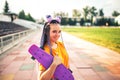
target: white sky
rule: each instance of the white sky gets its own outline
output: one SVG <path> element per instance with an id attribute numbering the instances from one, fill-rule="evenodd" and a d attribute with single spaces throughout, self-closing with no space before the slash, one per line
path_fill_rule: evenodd
<path id="1" fill-rule="evenodd" d="M 97 8 L 97 11 L 102 8 L 103 8 L 103 13 L 104 11 L 105 16 L 111 16 L 112 12 L 115 10 L 119 12 L 120 12 L 120 0 L 7 0 L 7 1 L 9 5 L 10 11 L 13 12 L 18 13 L 22 10 L 26 11 L 24 12 L 26 13 L 30 13 L 32 16 L 33 17 L 37 19 L 42 18 L 40 17 L 44 17 L 49 14 L 52 15 L 54 11 L 57 12 L 64 11 L 62 12 L 67 12 L 69 13 L 69 17 L 72 13 L 73 8 L 74 9 L 78 9 L 78 10 L 82 11 L 83 8 L 87 6 L 93 7 L 91 6 L 93 6 Z M 6 0 L 0 0 L 0 13 L 4 11 L 3 10 L 5 3 Z"/>

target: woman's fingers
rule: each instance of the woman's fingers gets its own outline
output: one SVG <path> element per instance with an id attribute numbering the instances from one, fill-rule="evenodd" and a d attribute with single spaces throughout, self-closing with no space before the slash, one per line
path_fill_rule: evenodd
<path id="1" fill-rule="evenodd" d="M 58 58 L 60 57 L 56 55 L 55 57 L 54 55 L 54 61 L 53 62 L 57 65 L 61 64 L 62 62 L 61 58 Z"/>

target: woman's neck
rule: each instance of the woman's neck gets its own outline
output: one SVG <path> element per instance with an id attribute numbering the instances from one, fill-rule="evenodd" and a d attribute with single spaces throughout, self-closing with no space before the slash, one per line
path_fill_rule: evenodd
<path id="1" fill-rule="evenodd" d="M 51 46 L 56 44 L 56 42 L 51 42 Z"/>
<path id="2" fill-rule="evenodd" d="M 53 47 L 54 49 L 58 47 L 57 46 L 56 42 L 51 42 L 52 49 Z"/>

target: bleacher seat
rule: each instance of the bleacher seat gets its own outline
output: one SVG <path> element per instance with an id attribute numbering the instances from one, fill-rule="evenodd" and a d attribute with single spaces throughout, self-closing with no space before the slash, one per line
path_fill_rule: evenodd
<path id="1" fill-rule="evenodd" d="M 4 36 L 5 35 L 14 33 L 26 30 L 30 29 L 23 26 L 10 22 L 0 21 L 0 36 Z"/>

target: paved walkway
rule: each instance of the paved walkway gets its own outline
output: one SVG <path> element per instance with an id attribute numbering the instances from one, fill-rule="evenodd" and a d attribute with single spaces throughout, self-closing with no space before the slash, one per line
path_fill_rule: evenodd
<path id="1" fill-rule="evenodd" d="M 40 38 L 40 34 L 39 36 L 40 32 L 39 34 L 40 30 L 39 32 L 36 32 L 31 35 L 29 36 L 31 37 L 26 37 L 28 38 L 24 41 L 20 43 L 13 48 L 9 50 L 1 55 L 0 56 L 0 80 L 38 80 L 38 65 L 37 61 L 33 61 L 31 58 L 31 56 L 28 52 L 28 47 L 29 49 L 30 45 L 35 44 L 39 44 Z"/>
<path id="2" fill-rule="evenodd" d="M 73 73 L 75 77 L 75 80 L 120 80 L 120 54 L 117 53 L 113 51 L 100 46 L 94 44 L 83 40 L 78 38 L 65 33 L 64 33 L 63 37 L 65 45 L 68 51 L 70 57 L 71 69 L 72 69 L 74 73 Z"/>
<path id="3" fill-rule="evenodd" d="M 65 33 L 63 33 L 63 39 L 67 50 L 69 54 L 70 60 L 70 64 L 72 71 L 73 69 L 73 74 L 75 78 L 75 80 L 120 80 L 120 56 L 119 54 L 115 52 L 100 46 L 98 46 L 89 42 L 88 42 Z M 35 33 L 34 33 L 23 42 L 22 42 L 6 52 L 1 55 L 0 56 L 0 80 L 38 80 L 39 73 L 37 60 L 36 62 L 30 59 L 31 55 L 28 54 L 28 51 L 27 51 L 30 46 L 30 45 L 34 44 L 39 45 L 40 37 L 40 31 Z"/>

